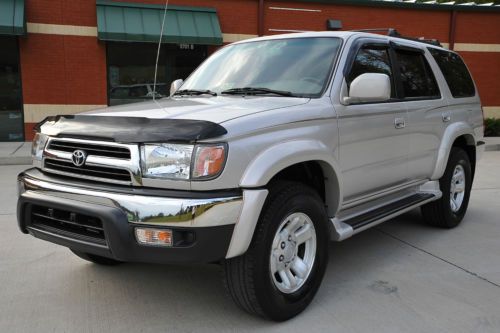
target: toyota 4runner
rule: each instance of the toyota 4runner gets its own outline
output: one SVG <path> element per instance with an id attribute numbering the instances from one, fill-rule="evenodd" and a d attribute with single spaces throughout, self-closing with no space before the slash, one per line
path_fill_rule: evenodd
<path id="1" fill-rule="evenodd" d="M 239 42 L 222 48 L 205 61 L 185 82 L 174 81 L 171 97 L 74 115 L 49 117 L 38 125 L 32 151 L 34 167 L 19 175 L 18 223 L 22 232 L 67 247 L 79 257 L 100 264 L 127 262 L 167 263 L 221 262 L 228 291 L 238 305 L 249 312 L 279 321 L 298 315 L 312 300 L 320 285 L 328 260 L 328 241 L 340 241 L 419 206 L 425 221 L 437 227 L 452 228 L 461 223 L 467 208 L 477 160 L 484 149 L 482 111 L 477 90 L 460 55 L 439 46 L 415 40 L 362 32 L 320 32 L 273 36 Z"/>

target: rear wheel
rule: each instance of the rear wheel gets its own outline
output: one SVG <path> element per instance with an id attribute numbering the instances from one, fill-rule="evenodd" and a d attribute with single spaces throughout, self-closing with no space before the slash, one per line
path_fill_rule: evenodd
<path id="1" fill-rule="evenodd" d="M 224 262 L 225 284 L 234 301 L 246 311 L 277 321 L 282 321 L 294 317 L 305 309 L 312 300 L 320 285 L 327 265 L 328 249 L 328 238 L 327 217 L 323 203 L 315 191 L 301 184 L 289 182 L 279 182 L 270 187 L 270 193 L 257 225 L 252 242 L 247 252 L 240 257 L 229 259 Z"/>
<path id="2" fill-rule="evenodd" d="M 123 262 L 119 261 L 113 259 L 100 256 L 75 250 L 74 249 L 70 249 L 73 253 L 82 259 L 89 261 L 93 263 L 101 265 L 112 266 L 117 265 L 122 263 Z"/>
<path id="3" fill-rule="evenodd" d="M 421 208 L 423 216 L 427 223 L 436 226 L 446 228 L 452 228 L 457 226 L 462 220 L 466 212 L 468 205 L 472 183 L 471 166 L 469 158 L 466 152 L 462 149 L 454 146 L 451 151 L 447 166 L 444 174 L 440 181 L 440 186 L 443 196 L 438 200 L 425 205 Z"/>

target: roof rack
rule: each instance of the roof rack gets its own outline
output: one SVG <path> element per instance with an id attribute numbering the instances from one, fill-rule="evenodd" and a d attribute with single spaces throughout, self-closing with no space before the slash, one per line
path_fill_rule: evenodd
<path id="1" fill-rule="evenodd" d="M 362 32 L 386 32 L 387 36 L 395 37 L 420 42 L 436 46 L 442 46 L 438 39 L 427 39 L 423 37 L 419 37 L 419 38 L 404 36 L 399 33 L 396 29 L 392 28 L 376 28 L 374 29 L 365 29 L 353 30 L 351 31 Z"/>

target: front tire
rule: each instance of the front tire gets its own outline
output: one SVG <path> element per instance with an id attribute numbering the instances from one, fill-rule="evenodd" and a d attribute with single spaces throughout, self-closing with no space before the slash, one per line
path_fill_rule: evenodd
<path id="1" fill-rule="evenodd" d="M 259 219 L 250 247 L 244 255 L 226 260 L 224 264 L 225 285 L 236 304 L 248 312 L 276 321 L 282 321 L 292 318 L 304 310 L 312 300 L 318 289 L 324 275 L 328 259 L 328 220 L 324 205 L 318 194 L 310 188 L 299 183 L 287 182 L 281 182 L 271 185 L 269 196 Z"/>
<path id="2" fill-rule="evenodd" d="M 443 194 L 439 200 L 427 204 L 421 207 L 422 214 L 426 222 L 431 225 L 444 228 L 453 228 L 459 225 L 465 215 L 468 205 L 472 184 L 472 179 L 471 164 L 468 155 L 463 149 L 456 147 L 452 147 L 446 169 L 444 174 L 440 181 L 440 187 Z"/>

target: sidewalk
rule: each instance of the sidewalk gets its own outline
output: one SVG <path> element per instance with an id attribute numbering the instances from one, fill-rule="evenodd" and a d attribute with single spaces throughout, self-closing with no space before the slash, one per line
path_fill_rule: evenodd
<path id="1" fill-rule="evenodd" d="M 32 163 L 31 156 L 31 142 L 0 142 L 0 165 L 28 165 Z"/>
<path id="2" fill-rule="evenodd" d="M 31 142 L 0 142 L 0 165 L 28 165 L 32 164 L 31 157 Z M 487 137 L 483 140 L 486 142 L 486 151 L 500 151 L 500 137 Z"/>

